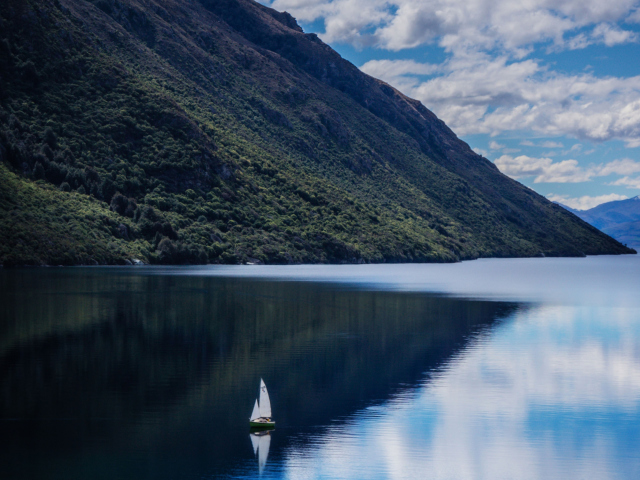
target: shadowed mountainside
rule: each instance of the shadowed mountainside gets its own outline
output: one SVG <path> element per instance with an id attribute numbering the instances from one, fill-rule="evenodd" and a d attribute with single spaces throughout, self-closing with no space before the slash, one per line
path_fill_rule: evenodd
<path id="1" fill-rule="evenodd" d="M 0 202 L 0 228 L 12 234 L 1 236 L 0 260 L 4 265 L 122 263 L 133 257 L 156 263 L 252 263 L 453 261 L 490 256 L 570 256 L 633 252 L 549 201 L 499 172 L 491 162 L 476 154 L 427 108 L 382 82 L 364 74 L 312 34 L 305 34 L 289 14 L 277 12 L 249 0 L 7 0 L 0 5 L 0 172 L 3 180 Z M 45 208 L 19 194 L 30 189 Z"/>

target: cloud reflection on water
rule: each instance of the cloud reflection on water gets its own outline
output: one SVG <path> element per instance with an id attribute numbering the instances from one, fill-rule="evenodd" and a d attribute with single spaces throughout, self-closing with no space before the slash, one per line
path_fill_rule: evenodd
<path id="1" fill-rule="evenodd" d="M 360 412 L 344 425 L 333 429 L 304 451 L 293 449 L 287 453 L 286 478 L 422 478 L 445 479 L 626 479 L 640 478 L 640 322 L 637 309 L 542 305 L 535 308 L 518 312 L 512 318 L 478 338 L 418 390 L 410 391 L 382 406 Z"/>

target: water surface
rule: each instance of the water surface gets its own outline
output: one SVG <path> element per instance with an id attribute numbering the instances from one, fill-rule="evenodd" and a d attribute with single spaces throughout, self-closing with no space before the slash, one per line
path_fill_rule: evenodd
<path id="1" fill-rule="evenodd" d="M 0 271 L 0 464 L 6 478 L 70 479 L 281 478 L 392 478 L 493 479 L 640 478 L 640 260 L 634 256 L 576 259 L 484 260 L 451 265 L 366 265 L 360 266 L 51 268 Z M 247 423 L 262 376 L 269 386 L 277 429 L 254 450 Z"/>

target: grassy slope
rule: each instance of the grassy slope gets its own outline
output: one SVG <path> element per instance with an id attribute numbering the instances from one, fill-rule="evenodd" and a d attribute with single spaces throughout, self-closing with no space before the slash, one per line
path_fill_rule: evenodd
<path id="1" fill-rule="evenodd" d="M 282 24 L 290 21 L 252 3 L 229 1 L 210 2 L 82 0 L 38 1 L 9 0 L 0 7 L 1 22 L 7 38 L 0 40 L 0 154 L 8 165 L 24 177 L 18 181 L 25 189 L 31 178 L 80 193 L 60 192 L 56 198 L 76 200 L 75 208 L 98 208 L 129 226 L 129 243 L 93 260 L 112 262 L 135 254 L 149 261 L 168 263 L 237 262 L 255 258 L 264 262 L 391 261 L 446 261 L 483 256 L 571 255 L 628 252 L 624 247 L 500 173 L 487 161 L 475 155 L 427 110 L 385 85 L 360 73 L 317 40 Z M 3 262 L 57 262 L 64 250 L 31 245 L 32 251 L 18 247 L 13 237 L 2 235 Z M 60 235 L 59 218 L 35 206 L 30 224 Z M 252 36 L 228 25 L 232 18 L 251 26 Z M 96 241 L 102 250 L 117 236 Z M 327 65 L 337 65 L 338 73 L 321 73 Z M 93 198 L 112 203 L 112 213 Z M 97 226 L 86 223 L 89 238 Z"/>

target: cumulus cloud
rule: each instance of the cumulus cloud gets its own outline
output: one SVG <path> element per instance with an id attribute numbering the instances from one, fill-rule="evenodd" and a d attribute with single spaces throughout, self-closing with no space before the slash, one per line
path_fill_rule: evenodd
<path id="1" fill-rule="evenodd" d="M 360 68 L 367 73 L 374 73 L 380 78 L 397 86 L 406 94 L 422 101 L 459 134 L 497 134 L 507 131 L 531 131 L 553 137 L 567 135 L 595 142 L 619 139 L 631 147 L 640 146 L 640 76 L 626 78 L 598 77 L 591 74 L 570 75 L 551 72 L 536 60 L 511 61 L 505 56 L 495 58 L 483 53 L 475 53 L 451 58 L 440 66 L 438 76 L 421 82 L 415 80 L 420 68 L 419 62 L 409 66 L 404 60 L 397 71 L 392 60 L 386 61 L 387 73 L 380 67 L 380 63 L 366 63 Z M 560 148 L 559 142 L 551 142 L 547 148 Z"/>
<path id="2" fill-rule="evenodd" d="M 323 38 L 329 42 L 348 42 L 355 45 L 368 44 L 391 50 L 400 50 L 434 42 L 450 51 L 474 49 L 490 50 L 498 48 L 520 57 L 528 52 L 533 43 L 550 43 L 556 48 L 582 48 L 593 43 L 603 43 L 608 46 L 637 40 L 634 32 L 622 29 L 617 23 L 639 16 L 635 13 L 636 0 L 618 0 L 614 2 L 603 2 L 599 0 L 531 0 L 527 2 L 514 2 L 505 0 L 262 0 L 268 5 L 279 10 L 287 10 L 297 18 L 307 22 L 323 20 L 325 28 Z"/>
<path id="3" fill-rule="evenodd" d="M 568 151 L 569 152 L 579 152 L 583 149 L 583 145 L 579 143 L 575 143 Z"/>
<path id="4" fill-rule="evenodd" d="M 504 173 L 513 178 L 520 178 L 524 177 L 535 176 L 534 183 L 575 183 L 584 182 L 590 180 L 594 175 L 591 170 L 586 170 L 578 165 L 577 161 L 572 159 L 555 162 L 549 158 L 536 158 L 523 155 L 514 158 L 509 155 L 504 155 L 494 161 L 497 167 Z"/>
<path id="5" fill-rule="evenodd" d="M 625 186 L 628 188 L 636 189 L 640 189 L 640 177 L 632 178 L 626 176 L 615 181 L 610 183 L 609 185 L 616 186 Z"/>
<path id="6" fill-rule="evenodd" d="M 424 63 L 420 63 L 413 60 L 392 60 L 384 59 L 382 60 L 372 60 L 366 63 L 366 68 L 360 69 L 364 72 L 376 78 L 381 79 L 404 92 L 409 92 L 420 83 L 419 77 L 432 75 L 440 71 L 440 65 Z"/>
<path id="7" fill-rule="evenodd" d="M 396 76 L 411 75 L 429 75 L 438 71 L 440 67 L 435 64 L 420 63 L 413 60 L 373 60 L 367 63 L 367 73 L 377 78 L 381 78 L 392 74 Z"/>
<path id="8" fill-rule="evenodd" d="M 507 146 L 498 143 L 498 142 L 495 141 L 491 141 L 489 145 L 489 148 L 492 150 L 500 150 L 505 148 Z"/>
<path id="9" fill-rule="evenodd" d="M 571 159 L 555 162 L 547 156 L 539 158 L 522 155 L 514 157 L 505 153 L 494 162 L 501 172 L 515 179 L 535 176 L 534 183 L 577 183 L 589 181 L 596 177 L 612 175 L 625 175 L 625 177 L 614 181 L 609 185 L 624 186 L 632 188 L 640 188 L 640 178 L 631 179 L 628 175 L 640 172 L 640 163 L 627 158 L 613 161 L 607 163 L 585 167 L 579 165 L 577 160 Z"/>
<path id="10" fill-rule="evenodd" d="M 549 141 L 549 140 L 536 143 L 532 141 L 528 140 L 524 140 L 520 142 L 520 145 L 525 146 L 531 147 L 554 148 L 564 148 L 564 144 L 560 142 L 553 141 Z M 582 145 L 578 143 L 573 145 L 568 151 L 569 152 L 579 151 L 582 149 Z"/>
<path id="11" fill-rule="evenodd" d="M 614 160 L 606 164 L 600 166 L 597 170 L 597 176 L 607 176 L 612 174 L 623 175 L 631 175 L 636 173 L 640 173 L 640 163 L 628 158 L 623 159 Z"/>
<path id="12" fill-rule="evenodd" d="M 592 196 L 570 197 L 566 195 L 551 194 L 547 195 L 547 199 L 554 202 L 560 203 L 577 210 L 587 210 L 595 207 L 601 204 L 613 201 L 624 200 L 628 198 L 627 196 L 612 193 L 611 194 L 596 196 Z"/>
<path id="13" fill-rule="evenodd" d="M 516 157 L 515 158 L 509 155 L 503 155 L 494 161 L 494 162 L 501 172 L 515 179 L 532 176 L 541 176 L 547 168 L 549 168 L 553 161 L 549 158 L 536 158 L 523 155 Z"/>
<path id="14" fill-rule="evenodd" d="M 640 23 L 640 8 L 636 8 L 626 19 L 625 22 L 630 23 Z"/>
<path id="15" fill-rule="evenodd" d="M 619 44 L 637 41 L 637 35 L 633 32 L 623 30 L 614 25 L 606 24 L 598 24 L 593 31 L 593 39 L 599 40 L 607 46 L 613 46 Z"/>

